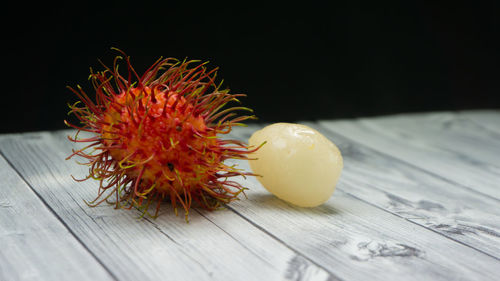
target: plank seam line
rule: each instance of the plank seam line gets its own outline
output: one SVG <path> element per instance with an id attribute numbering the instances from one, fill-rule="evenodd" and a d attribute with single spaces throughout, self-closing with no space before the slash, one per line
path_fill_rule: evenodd
<path id="1" fill-rule="evenodd" d="M 447 182 L 458 186 L 459 187 L 470 191 L 500 202 L 500 199 L 484 193 L 457 182 L 451 179 L 449 179 L 438 174 L 424 169 L 417 166 L 406 160 L 400 159 L 390 155 L 377 149 L 374 149 L 360 143 L 357 143 L 367 148 L 379 153 L 380 155 L 387 156 L 391 158 L 407 165 L 428 174 Z M 374 124 L 360 123 L 374 132 Z M 383 137 L 398 141 L 397 139 L 391 136 L 385 136 Z M 482 164 L 488 166 L 494 166 L 483 162 L 479 162 Z M 442 149 L 446 151 L 446 149 Z"/>
<path id="2" fill-rule="evenodd" d="M 401 160 L 383 152 L 371 148 L 353 140 L 343 135 L 333 131 L 318 123 L 315 123 L 320 127 L 332 133 L 340 135 L 345 138 L 352 142 L 364 147 L 364 148 L 372 151 L 377 154 L 381 155 L 383 157 L 387 157 L 397 161 L 404 165 L 414 168 L 422 172 L 438 178 L 443 180 L 449 183 L 455 184 L 463 188 L 470 189 L 467 187 L 445 178 L 441 178 L 440 176 L 422 169 L 408 162 Z M 497 260 L 500 260 L 500 259 L 472 246 L 445 235 L 437 231 L 412 221 L 398 214 L 385 209 L 370 202 L 364 200 L 348 192 L 344 191 L 346 194 L 363 202 L 381 210 L 403 219 L 430 231 L 437 233 L 441 236 L 468 247 Z M 500 201 L 485 194 L 479 192 L 475 192 L 497 201 Z M 473 189 L 469 191 L 474 191 Z"/>
<path id="3" fill-rule="evenodd" d="M 171 241 L 175 244 L 179 246 L 180 244 L 174 239 L 160 228 L 156 223 L 152 221 L 148 218 L 147 217 L 143 217 L 143 219 L 147 221 L 149 223 L 155 228 L 163 235 L 165 236 Z M 135 209 L 139 212 L 141 211 L 136 207 Z"/>
<path id="4" fill-rule="evenodd" d="M 52 209 L 44 199 L 32 186 L 5 155 L 1 149 L 0 151 L 0 155 L 16 173 L 30 189 L 37 197 L 42 203 L 60 222 L 76 240 L 104 269 L 114 280 L 119 280 L 115 274 L 94 254 L 72 230 L 67 223 L 63 221 L 61 217 Z"/>
<path id="5" fill-rule="evenodd" d="M 440 175 L 424 169 L 419 167 L 412 163 L 405 160 L 400 159 L 393 156 L 377 149 L 372 148 L 361 143 L 356 141 L 349 137 L 347 137 L 343 134 L 334 131 L 323 125 L 319 123 L 315 122 L 316 125 L 327 131 L 332 134 L 336 134 L 346 139 L 375 153 L 383 157 L 389 158 L 398 162 L 406 166 L 408 166 L 421 172 L 427 174 L 444 181 L 455 185 L 459 187 L 488 198 L 500 202 L 500 199 L 496 198 L 492 196 L 476 190 L 469 187 L 460 183 L 458 183 L 450 179 L 444 177 Z"/>
<path id="6" fill-rule="evenodd" d="M 458 117 L 464 118 L 470 121 L 479 127 L 490 133 L 495 134 L 493 135 L 499 136 L 500 134 L 499 132 L 495 130 L 490 128 L 490 126 L 485 126 L 485 125 L 470 117 L 470 115 L 464 115 L 461 113 L 467 113 L 467 111 L 459 111 L 457 114 Z M 500 117 L 500 113 L 499 111 L 499 115 Z"/>
<path id="7" fill-rule="evenodd" d="M 301 256 L 312 264 L 322 269 L 330 275 L 328 279 L 328 281 L 338 280 L 339 281 L 344 280 L 335 275 L 334 273 L 312 260 L 307 256 L 292 247 L 276 236 L 271 233 L 261 226 L 257 224 L 237 211 L 233 208 L 227 205 L 226 204 L 226 208 L 227 208 L 251 224 L 255 227 L 271 237 L 272 238 L 279 242 L 296 254 Z"/>
<path id="8" fill-rule="evenodd" d="M 271 264 L 264 259 L 253 251 L 252 249 L 248 247 L 243 243 L 227 231 L 221 227 L 198 210 L 195 211 L 199 213 L 199 214 L 210 222 L 226 234 L 244 248 L 246 249 L 253 255 L 264 262 L 272 268 L 274 268 Z M 254 227 L 253 224 L 252 227 Z"/>
<path id="9" fill-rule="evenodd" d="M 343 192 L 347 195 L 365 203 L 383 211 L 388 213 L 405 220 L 417 226 L 435 233 L 438 234 L 443 237 L 451 240 L 457 243 L 472 249 L 476 251 L 481 252 L 480 253 L 500 261 L 500 258 L 498 258 L 479 249 L 475 248 L 472 246 L 448 236 L 445 235 L 431 228 L 429 228 L 411 220 L 383 208 L 364 200 L 348 192 L 344 191 Z"/>
<path id="10" fill-rule="evenodd" d="M 165 232 L 161 229 L 159 225 L 158 225 L 154 222 L 148 218 L 144 217 L 142 218 L 144 219 L 160 232 L 163 235 L 167 237 L 167 239 L 171 240 L 174 244 L 178 246 L 183 246 L 180 244 Z M 187 252 L 182 252 L 185 256 L 192 260 L 197 264 L 198 264 L 203 271 L 208 275 L 210 275 L 210 270 L 207 269 L 206 266 L 197 259 L 192 255 Z M 138 211 L 139 211 L 137 208 L 135 209 Z"/>

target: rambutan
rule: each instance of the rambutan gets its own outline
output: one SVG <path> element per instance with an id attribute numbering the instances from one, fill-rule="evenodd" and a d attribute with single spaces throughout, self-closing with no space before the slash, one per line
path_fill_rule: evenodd
<path id="1" fill-rule="evenodd" d="M 227 165 L 224 161 L 228 159 L 248 159 L 247 155 L 258 149 L 238 140 L 221 139 L 219 135 L 228 134 L 234 126 L 242 126 L 244 121 L 256 117 L 252 115 L 237 116 L 235 110 L 252 111 L 241 106 L 225 108 L 228 103 L 237 101 L 244 94 L 229 94 L 229 89 L 221 89 L 221 85 L 215 82 L 217 68 L 208 71 L 205 63 L 198 61 L 181 61 L 171 58 L 157 60 L 140 78 L 130 63 L 130 58 L 122 51 L 115 49 L 121 54 L 114 59 L 113 68 L 109 68 L 103 62 L 104 71 L 90 73 L 90 79 L 97 95 L 94 103 L 79 85 L 76 89 L 67 87 L 81 99 L 69 108 L 82 124 L 77 126 L 65 121 L 68 126 L 78 129 L 76 135 L 67 139 L 74 142 L 89 142 L 84 148 L 76 150 L 66 159 L 78 156 L 88 159 L 89 173 L 82 181 L 92 178 L 99 181 L 98 196 L 87 205 L 94 206 L 107 202 L 118 208 L 137 208 L 154 217 L 158 215 L 162 200 L 169 200 L 177 214 L 177 203 L 181 204 L 187 218 L 193 200 L 206 209 L 213 210 L 236 199 L 245 188 L 230 178 L 255 174 L 238 169 L 236 165 Z M 126 78 L 119 74 L 118 67 L 121 61 L 125 61 L 128 72 Z M 94 137 L 79 139 L 78 134 L 82 131 L 94 133 Z M 154 215 L 148 212 L 152 203 L 156 205 Z"/>

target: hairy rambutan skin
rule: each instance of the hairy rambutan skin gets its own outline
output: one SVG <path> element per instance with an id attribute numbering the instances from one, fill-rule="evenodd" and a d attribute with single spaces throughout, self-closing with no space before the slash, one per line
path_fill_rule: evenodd
<path id="1" fill-rule="evenodd" d="M 244 107 L 224 107 L 231 102 L 239 102 L 237 98 L 245 95 L 239 94 L 230 94 L 228 89 L 221 90 L 215 82 L 217 68 L 209 70 L 199 61 L 181 61 L 171 58 L 157 60 L 140 78 L 130 63 L 130 58 L 122 51 L 115 49 L 122 55 L 115 58 L 112 69 L 102 64 L 105 70 L 94 73 L 91 68 L 90 79 L 97 95 L 94 103 L 79 85 L 76 89 L 67 87 L 79 97 L 80 101 L 70 106 L 70 112 L 78 118 L 81 125 L 74 125 L 65 121 L 68 126 L 78 129 L 76 135 L 67 139 L 74 142 L 89 142 L 84 148 L 76 150 L 66 159 L 78 156 L 88 159 L 89 175 L 80 181 L 92 178 L 99 181 L 98 196 L 88 205 L 96 206 L 105 201 L 119 208 L 140 208 L 146 215 L 152 203 L 157 204 L 153 217 L 157 217 L 162 200 L 169 199 L 177 214 L 177 203 L 181 204 L 187 217 L 193 201 L 210 211 L 236 199 L 245 188 L 229 178 L 239 176 L 255 176 L 255 174 L 243 171 L 234 166 L 228 166 L 223 162 L 228 159 L 248 159 L 248 155 L 258 149 L 237 140 L 220 139 L 219 135 L 229 133 L 233 126 L 242 126 L 244 121 L 256 117 L 252 115 L 237 116 L 235 110 L 252 111 Z M 125 60 L 128 72 L 126 79 L 118 71 L 119 62 Z M 95 133 L 94 137 L 83 139 L 77 137 L 81 131 Z"/>

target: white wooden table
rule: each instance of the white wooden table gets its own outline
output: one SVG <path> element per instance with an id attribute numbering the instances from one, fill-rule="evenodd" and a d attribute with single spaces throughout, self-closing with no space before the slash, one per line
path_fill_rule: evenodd
<path id="1" fill-rule="evenodd" d="M 85 175 L 87 168 L 63 159 L 69 154 L 73 144 L 64 139 L 68 131 L 44 132 L 2 135 L 0 139 L 0 280 L 428 280 L 500 280 L 500 111 L 471 111 L 404 115 L 353 120 L 304 122 L 320 131 L 338 145 L 344 157 L 344 169 L 333 197 L 321 207 L 306 209 L 291 206 L 270 195 L 253 177 L 244 181 L 248 198 L 230 204 L 226 209 L 213 212 L 197 210 L 190 213 L 190 222 L 186 223 L 183 215 L 176 217 L 166 202 L 160 217 L 139 219 L 140 211 L 117 210 L 106 204 L 91 209 L 82 200 L 95 198 L 98 183 L 89 181 L 78 184 L 69 175 Z M 253 125 L 247 128 L 235 130 L 232 137 L 246 139 L 259 127 Z M 248 169 L 248 163 L 240 161 L 239 165 Z"/>

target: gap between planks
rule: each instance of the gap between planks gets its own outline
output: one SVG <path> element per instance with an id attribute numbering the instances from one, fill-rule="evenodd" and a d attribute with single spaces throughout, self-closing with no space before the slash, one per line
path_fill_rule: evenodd
<path id="1" fill-rule="evenodd" d="M 439 241 L 443 240 L 447 240 L 458 245 L 465 247 L 470 250 L 467 252 L 475 252 L 481 256 L 490 258 L 494 260 L 495 266 L 499 266 L 497 259 L 492 257 L 489 255 L 482 253 L 482 252 L 470 247 L 471 246 L 466 246 L 449 238 L 435 232 L 421 225 L 418 225 L 412 222 L 410 222 L 398 216 L 402 220 L 419 228 L 426 231 L 430 231 L 442 239 L 438 239 Z M 277 227 L 273 223 L 267 222 L 265 217 L 262 216 L 257 218 L 259 220 L 255 220 L 255 217 L 253 213 L 243 212 L 247 208 L 238 208 L 239 212 L 241 212 L 243 216 L 252 220 L 262 227 L 270 233 L 276 233 L 272 229 Z M 344 188 L 346 191 L 353 186 L 352 184 L 349 184 L 349 188 L 345 188 L 348 184 L 344 172 L 348 172 L 343 170 L 343 175 L 341 176 L 341 180 L 339 183 L 338 189 L 331 200 L 328 202 L 338 202 L 337 204 L 342 203 L 338 200 L 345 199 L 345 195 L 343 193 Z M 251 133 L 259 127 L 256 124 L 252 129 L 247 132 L 240 131 L 239 135 L 239 139 L 242 140 L 248 139 Z M 253 203 L 260 206 L 258 207 L 266 208 L 266 204 L 259 201 L 263 201 L 256 199 Z M 232 207 L 236 209 L 237 206 L 242 205 L 248 205 L 243 201 L 241 202 L 236 202 Z M 387 246 L 382 243 L 378 243 L 374 242 L 375 248 L 379 247 L 383 248 Z M 384 210 L 377 208 L 380 211 L 391 215 L 392 217 L 396 215 Z M 347 243 L 341 240 L 337 246 L 341 247 Z M 361 242 L 357 245 L 362 247 L 366 243 L 371 243 L 375 241 L 369 242 Z M 298 247 L 303 249 L 302 245 L 293 244 L 289 244 L 296 248 Z M 317 211 L 322 210 L 326 208 L 324 205 L 320 207 L 316 208 Z M 413 234 L 419 236 L 426 236 L 423 234 Z M 315 230 L 310 229 L 312 231 L 307 233 L 315 233 Z M 348 179 L 352 181 L 353 177 L 350 177 Z M 302 223 L 306 223 L 296 218 L 298 220 Z M 255 210 L 260 210 L 259 208 L 255 208 Z M 344 227 L 349 227 L 349 225 L 345 225 Z M 279 209 L 280 212 L 285 210 Z M 413 169 L 408 167 L 405 169 Z M 304 213 L 296 213 L 301 215 Z M 335 240 L 335 237 L 330 238 Z M 397 264 L 392 266 L 397 267 Z M 255 181 L 254 178 L 250 180 Z M 380 213 L 378 212 L 372 211 L 375 213 Z M 293 223 L 291 220 L 290 222 L 292 225 Z M 400 226 L 403 227 L 404 223 Z M 361 201 L 365 204 L 363 201 L 367 201 L 365 200 Z M 380 216 L 384 216 L 381 213 Z M 325 225 L 329 224 L 325 222 Z M 298 222 L 297 225 L 301 225 Z M 266 227 L 262 226 L 266 224 Z M 357 267 L 355 270 L 359 270 Z M 344 277 L 341 274 L 340 277 Z M 349 173 L 353 174 L 352 171 Z M 362 176 L 361 174 L 357 176 Z M 326 205 L 331 205 L 327 203 Z M 398 230 L 393 230 L 396 232 Z M 325 248 L 330 248 L 329 246 Z M 363 191 L 367 191 L 366 189 Z M 345 194 L 349 196 L 349 194 Z M 360 200 L 356 198 L 358 201 Z M 392 227 L 388 227 L 389 229 Z M 411 234 L 408 236 L 412 236 Z M 284 239 L 280 237 L 282 240 Z M 356 205 L 360 206 L 359 204 Z M 374 208 L 376 207 L 371 206 Z M 268 200 L 271 201 L 271 199 Z M 333 247 L 338 248 L 339 247 Z M 377 179 L 372 179 L 375 180 Z M 363 207 L 358 207 L 361 208 Z M 327 258 L 329 257 L 324 257 Z"/>
<path id="2" fill-rule="evenodd" d="M 474 149 L 485 150 L 481 146 L 470 144 L 468 151 L 460 152 L 447 149 L 437 145 L 431 138 L 436 138 L 436 134 L 447 134 L 446 127 L 453 127 L 453 125 L 431 130 L 426 134 L 415 135 L 410 129 L 397 125 L 400 120 L 408 120 L 405 124 L 409 127 L 420 120 L 421 125 L 426 115 L 401 115 L 373 118 L 365 118 L 347 121 L 321 121 L 320 124 L 348 138 L 373 149 L 383 152 L 436 175 L 454 182 L 458 182 L 462 185 L 478 192 L 500 200 L 500 167 L 496 165 L 474 157 Z M 498 152 L 491 151 L 491 155 L 500 154 L 498 148 L 500 144 L 499 140 L 489 137 L 487 133 L 483 135 L 489 142 L 489 146 Z M 440 121 L 430 119 L 434 123 Z M 476 141 L 481 139 L 476 136 Z"/>
<path id="3" fill-rule="evenodd" d="M 294 218 L 304 223 L 304 226 L 310 225 L 312 223 L 306 218 L 317 211 L 307 212 L 304 214 L 299 212 L 294 208 L 286 205 L 282 205 L 281 202 L 275 200 L 269 201 L 271 200 L 265 199 L 268 197 L 261 197 L 261 199 L 264 199 L 279 209 L 265 210 L 261 213 L 259 207 L 269 208 L 269 204 L 260 204 L 263 202 L 257 201 L 254 205 L 250 204 L 245 204 L 249 202 L 235 202 L 238 210 L 241 216 L 246 218 L 251 221 L 260 226 L 267 232 L 277 237 L 279 236 L 280 240 L 287 241 L 291 248 L 297 248 L 301 249 L 315 260 L 318 260 L 318 254 L 321 258 L 322 254 L 324 259 L 332 263 L 325 262 L 328 264 L 332 265 L 334 260 L 340 262 L 341 271 L 351 268 L 351 270 L 356 269 L 361 269 L 362 273 L 372 272 L 370 267 L 367 268 L 362 266 L 363 263 L 360 260 L 361 264 L 356 264 L 356 260 L 351 260 L 352 264 L 341 264 L 344 262 L 349 261 L 350 257 L 345 255 L 342 259 L 342 253 L 337 253 L 333 252 L 326 256 L 322 252 L 318 253 L 313 251 L 313 252 L 302 244 L 297 244 L 297 241 L 293 239 L 295 238 L 304 236 L 306 241 L 310 243 L 314 241 L 321 242 L 323 241 L 313 240 L 319 237 L 313 237 L 311 238 L 306 235 L 314 235 L 314 233 L 311 233 L 310 229 L 307 229 L 306 232 L 299 231 L 298 233 L 296 229 L 290 229 L 286 227 L 281 227 L 276 228 L 276 225 L 280 225 L 280 221 L 283 219 L 290 219 L 287 217 L 287 213 L 295 214 Z M 402 241 L 406 241 L 407 244 L 402 245 L 412 245 L 412 243 L 402 237 L 398 238 L 397 239 L 398 235 L 389 235 L 393 239 L 385 240 L 378 233 L 374 233 L 375 241 L 366 240 L 358 234 L 349 233 L 346 237 L 346 235 L 339 235 L 342 237 L 332 237 L 333 240 L 339 243 L 333 246 L 335 247 L 327 246 L 325 248 L 335 251 L 335 250 L 343 252 L 350 253 L 354 254 L 354 258 L 361 259 L 367 258 L 363 251 L 369 250 L 371 251 L 374 246 L 377 250 L 377 247 L 383 247 L 378 250 L 384 250 L 384 247 L 388 247 L 397 253 L 399 249 L 404 255 L 409 254 L 405 257 L 401 256 L 401 262 L 407 262 L 414 263 L 421 266 L 421 264 L 414 260 L 416 259 L 423 258 L 423 260 L 428 260 L 424 257 L 418 256 L 426 251 L 428 249 L 423 248 L 407 246 L 411 248 L 398 248 L 398 246 L 395 246 L 393 241 L 398 241 L 398 239 Z M 377 256 L 367 259 L 372 263 L 378 264 L 380 265 L 389 262 L 389 264 L 393 263 L 392 266 L 399 267 L 398 269 L 405 269 L 397 260 L 397 255 L 392 257 L 387 257 L 385 261 L 381 263 Z M 341 199 L 346 199 L 343 201 L 351 202 L 354 206 L 358 206 L 360 210 L 366 209 L 376 213 L 385 218 L 394 222 L 398 222 L 398 220 L 391 219 L 388 217 L 367 207 L 362 204 L 361 205 L 354 200 L 346 198 L 344 198 L 342 192 L 337 196 Z M 355 214 L 359 214 L 358 210 L 354 209 L 350 206 L 344 206 L 341 201 L 338 205 L 342 207 L 339 209 L 343 211 L 354 212 Z M 276 211 L 276 210 L 285 212 L 283 217 L 279 213 L 277 218 L 269 220 L 265 214 L 272 216 Z M 283 237 L 283 230 L 290 230 L 291 232 L 295 231 L 295 235 Z M 333 222 L 333 226 L 335 226 L 335 222 L 327 220 L 323 227 L 331 228 Z M 340 222 L 341 229 L 352 227 L 346 222 Z M 385 233 L 384 235 L 388 235 L 386 232 L 388 230 L 383 230 L 383 228 L 372 226 L 378 231 L 383 231 L 380 233 Z M 450 246 L 451 249 L 456 249 L 451 252 L 458 250 L 459 248 L 449 243 L 443 242 L 446 245 Z M 436 255 L 431 252 L 430 258 L 428 257 L 429 261 L 436 261 Z M 344 242 L 338 240 L 343 238 L 348 240 L 352 237 L 349 234 L 355 237 L 354 242 L 352 240 Z M 355 222 L 360 223 L 359 217 L 351 216 L 350 218 Z M 357 247 L 361 244 L 362 248 L 354 251 L 351 251 L 355 249 L 350 249 L 351 246 Z M 298 227 L 302 227 L 292 220 L 287 222 Z M 469 251 L 465 250 L 463 251 L 470 253 L 472 257 L 475 256 L 479 259 L 480 258 Z M 262 191 L 261 188 L 256 185 L 253 187 L 258 191 Z M 320 214 L 322 216 L 318 219 L 324 219 L 323 216 L 329 216 L 328 214 Z M 256 192 L 261 196 L 266 192 Z M 330 216 L 330 218 L 334 219 L 339 216 Z M 417 233 L 421 233 L 424 237 L 423 232 L 416 230 Z M 431 273 L 438 274 L 430 268 Z M 313 228 L 318 226 L 316 224 L 312 224 Z M 397 233 L 399 229 L 392 229 Z M 470 260 L 467 256 L 464 260 Z M 324 210 L 324 208 L 320 208 L 317 210 Z M 324 261 L 320 262 L 326 266 Z M 274 231 L 269 231 L 269 229 L 274 229 Z M 357 245 L 355 241 L 360 241 Z M 384 277 L 384 273 L 379 277 Z M 347 273 L 342 272 L 343 276 Z M 377 221 L 377 218 L 371 218 Z M 259 221 L 263 223 L 257 223 L 256 221 Z M 386 222 L 384 226 L 388 226 Z M 427 242 L 421 240 L 419 242 Z M 460 256 L 459 252 L 456 256 Z M 461 269 L 457 269 L 459 273 Z M 352 275 L 349 277 L 357 277 Z M 361 275 L 357 275 L 358 279 Z M 412 256 L 413 253 L 417 256 Z M 333 260 L 331 255 L 334 255 Z M 335 264 L 336 268 L 339 265 Z M 333 228 L 338 230 L 340 228 Z M 332 233 L 330 231 L 330 238 Z M 337 214 L 340 215 L 346 215 L 344 214 Z M 384 223 L 382 220 L 382 226 Z M 358 230 L 353 233 L 355 233 L 360 230 Z M 434 237 L 431 234 L 430 237 Z M 320 248 L 315 250 L 321 250 Z M 382 255 L 382 252 L 378 253 Z M 390 260 L 395 258 L 396 260 Z M 489 272 L 486 269 L 485 272 Z M 395 276 L 401 276 L 400 274 Z M 250 210 L 253 208 L 255 210 Z M 371 222 L 366 222 L 369 224 Z M 410 250 L 413 248 L 415 250 Z M 404 221 L 406 220 L 400 219 Z M 417 277 L 420 275 L 416 275 Z M 264 212 L 269 211 L 271 212 Z"/>
<path id="4" fill-rule="evenodd" d="M 369 183 L 371 191 L 377 190 L 381 195 L 392 196 L 392 202 L 379 196 L 367 196 L 365 192 L 357 191 L 356 195 L 367 202 L 375 201 L 377 206 L 437 232 L 458 242 L 471 247 L 498 259 L 500 254 L 500 214 L 497 199 L 487 196 L 441 176 L 402 160 L 384 150 L 379 150 L 375 148 L 374 153 L 382 155 L 379 159 L 387 158 L 393 161 L 379 161 L 379 174 L 390 174 L 390 171 L 382 167 L 400 163 L 419 171 L 420 176 L 431 189 L 427 188 L 426 191 L 431 198 L 423 198 L 419 192 L 424 186 L 410 183 L 415 180 L 410 178 L 400 182 L 398 186 L 387 191 L 376 187 Z M 352 159 L 357 167 L 362 167 L 364 163 L 355 157 L 366 155 L 366 151 L 372 149 L 344 134 L 339 134 L 334 122 L 320 122 L 320 129 L 331 138 L 343 146 L 343 150 L 353 155 Z M 426 212 L 425 208 L 434 208 L 433 213 Z M 355 146 L 346 146 L 345 142 L 358 144 Z M 403 186 L 412 184 L 408 189 Z M 406 171 L 399 167 L 398 171 Z M 392 127 L 386 126 L 389 131 Z M 356 121 L 352 121 L 354 127 Z M 400 196 L 394 196 L 399 192 Z M 323 126 L 325 124 L 334 126 Z M 387 120 L 392 120 L 390 116 Z"/>
<path id="5" fill-rule="evenodd" d="M 139 212 L 117 211 L 105 206 L 97 211 L 82 205 L 83 202 L 76 202 L 73 197 L 85 198 L 77 193 L 72 196 L 63 193 L 61 198 L 66 197 L 66 206 L 60 206 L 58 197 L 45 194 L 46 190 L 41 192 L 41 196 L 52 200 L 51 205 L 55 208 L 54 212 L 61 214 L 61 219 L 76 229 L 75 234 L 106 264 L 113 269 L 118 278 L 122 280 L 142 278 L 155 279 L 169 274 L 185 280 L 208 278 L 216 280 L 261 280 L 266 277 L 277 279 L 287 279 L 289 274 L 302 276 L 307 280 L 319 280 L 336 279 L 332 275 L 270 237 L 231 212 L 219 211 L 218 215 L 208 219 L 209 213 L 192 213 L 190 225 L 171 214 L 162 216 L 154 221 L 148 220 L 138 221 L 132 217 Z M 149 260 L 139 254 L 154 245 L 144 245 L 136 250 L 129 250 L 118 245 L 134 239 L 128 236 L 121 238 L 111 238 L 108 234 L 123 234 L 112 226 L 114 219 L 133 222 L 122 226 L 134 232 L 135 224 L 141 224 L 144 231 L 145 223 L 153 226 L 160 235 L 156 235 L 150 230 L 140 234 L 156 237 L 157 246 L 161 249 L 171 251 L 177 254 L 165 259 L 149 259 L 150 263 L 157 264 L 156 272 L 148 270 L 148 267 L 138 263 L 134 256 L 138 256 L 139 260 Z M 40 189 L 47 189 L 47 184 L 57 183 L 56 188 L 68 185 L 78 189 L 83 187 L 72 181 L 58 182 L 63 180 L 56 169 L 49 164 L 56 159 L 50 152 L 60 156 L 60 152 L 53 150 L 46 154 L 43 148 L 34 150 L 33 147 L 26 146 L 16 152 L 9 151 L 12 161 L 20 161 L 13 157 L 28 149 L 37 160 L 46 159 L 50 162 L 38 161 L 30 170 L 29 166 L 12 164 L 23 168 L 20 173 L 31 175 L 25 179 Z M 116 261 L 107 254 L 105 245 L 99 245 L 100 240 L 108 241 L 107 244 L 121 248 L 118 255 L 128 257 Z M 101 238 L 91 240 L 89 231 L 78 229 L 80 224 L 88 226 L 95 225 L 93 233 Z M 71 211 L 77 212 L 81 223 L 76 223 L 67 213 L 75 202 L 79 207 Z M 50 178 L 38 175 L 36 168 L 49 167 L 44 174 L 51 174 Z M 158 243 L 160 236 L 170 236 L 170 243 Z M 228 260 L 228 269 L 221 270 L 222 263 L 216 259 Z M 302 267 L 297 269 L 290 266 L 297 260 L 301 261 Z M 129 274 L 128 269 L 138 267 L 139 275 Z M 247 263 L 260 269 L 249 272 L 245 265 Z M 28 142 L 36 143 L 44 138 L 43 133 L 40 138 L 34 138 Z M 254 251 L 248 251 L 248 247 L 242 247 L 242 242 L 248 244 Z M 186 266 L 192 267 L 193 262 L 198 265 L 188 271 Z M 165 268 L 165 262 L 175 265 Z M 213 253 L 218 255 L 211 257 L 207 249 Z M 225 230 L 221 232 L 221 225 L 225 225 Z M 120 262 L 128 266 L 120 268 Z M 199 246 L 201 251 L 192 250 Z M 174 227 L 168 227 L 173 221 Z"/>
<path id="6" fill-rule="evenodd" d="M 485 239 L 479 246 L 477 241 L 471 241 L 476 243 L 469 244 L 467 238 L 463 239 L 462 235 L 471 236 L 477 235 L 475 233 L 469 233 L 464 229 L 459 229 L 466 227 L 474 230 L 474 225 L 463 225 L 455 229 L 453 225 L 433 224 L 431 220 L 425 220 L 425 212 L 416 212 L 412 214 L 408 214 L 408 208 L 402 212 L 381 205 L 381 200 L 373 204 L 372 191 L 365 188 L 363 191 L 359 189 L 354 192 L 346 189 L 346 193 L 359 200 L 404 219 L 410 222 L 425 228 L 463 245 L 471 248 L 500 261 L 500 233 L 494 230 L 480 229 L 493 237 L 495 241 Z M 413 169 L 417 171 L 416 175 L 423 174 L 428 179 L 433 177 L 438 178 L 444 182 L 460 186 L 459 184 L 424 170 L 407 162 L 403 161 L 383 152 L 373 150 L 351 139 L 341 135 L 320 124 L 311 122 L 303 122 L 301 123 L 317 129 L 330 139 L 334 139 L 336 143 L 344 153 L 348 160 L 352 160 L 352 155 L 346 154 L 346 150 L 353 150 L 350 144 L 346 144 L 346 140 L 353 144 L 357 144 L 363 148 L 358 150 L 355 154 L 363 154 L 367 157 L 370 156 L 377 159 L 390 159 L 383 164 L 389 164 L 394 161 L 399 164 L 392 167 L 407 171 Z M 481 211 L 473 218 L 466 215 L 469 220 L 464 222 L 470 224 L 476 219 L 487 216 L 495 216 L 489 220 L 496 222 L 495 228 L 500 230 L 500 212 L 494 198 L 484 195 L 488 198 L 481 198 L 482 194 L 478 193 L 478 197 L 473 190 L 473 194 L 465 192 L 464 198 L 473 199 L 477 202 L 475 207 L 479 209 L 486 209 L 486 212 Z M 442 206 L 431 201 L 420 201 L 419 203 L 428 204 L 427 208 L 441 208 Z M 411 199 L 400 198 L 407 201 L 405 203 L 412 203 Z M 374 186 L 369 186 L 370 189 L 376 189 L 385 192 Z M 361 166 L 364 164 L 357 160 L 356 165 Z M 381 174 L 387 172 L 382 169 L 378 169 Z M 446 188 L 453 188 L 454 186 L 445 184 Z M 439 229 L 433 228 L 438 225 Z M 439 183 L 438 179 L 434 184 Z M 371 165 L 370 168 L 376 167 Z M 422 223 L 423 220 L 427 225 Z M 430 183 L 427 179 L 426 183 Z"/>
<path id="7" fill-rule="evenodd" d="M 72 231 L 46 203 L 40 195 L 30 186 L 13 166 L 8 161 L 0 150 L 0 173 L 5 185 L 0 191 L 0 199 L 4 202 L 0 206 L 0 241 L 4 241 L 0 257 L 4 255 L 5 260 L 1 263 L 0 268 L 7 266 L 0 271 L 0 279 L 5 280 L 38 279 L 49 280 L 70 279 L 117 280 L 112 272 L 76 237 Z M 51 267 L 50 264 L 57 264 L 58 268 Z"/>

